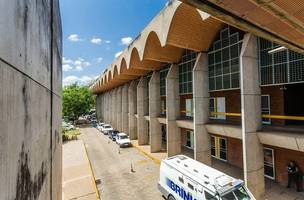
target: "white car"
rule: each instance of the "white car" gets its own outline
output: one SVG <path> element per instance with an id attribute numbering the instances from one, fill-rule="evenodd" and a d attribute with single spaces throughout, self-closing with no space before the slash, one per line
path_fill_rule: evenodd
<path id="1" fill-rule="evenodd" d="M 104 123 L 98 123 L 96 128 L 100 131 L 102 131 L 102 130 Z"/>
<path id="2" fill-rule="evenodd" d="M 109 131 L 112 131 L 114 129 L 110 126 L 112 125 L 106 124 L 104 126 L 103 124 L 102 133 L 103 131 L 104 135 L 107 135 Z"/>
<path id="3" fill-rule="evenodd" d="M 118 133 L 116 137 L 116 143 L 121 147 L 127 147 L 131 146 L 131 142 L 127 134 L 123 133 Z"/>

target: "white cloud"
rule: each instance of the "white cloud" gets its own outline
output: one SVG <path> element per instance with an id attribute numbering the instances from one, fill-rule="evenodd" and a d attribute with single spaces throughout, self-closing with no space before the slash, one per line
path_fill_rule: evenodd
<path id="1" fill-rule="evenodd" d="M 125 37 L 121 39 L 121 44 L 125 45 L 129 45 L 132 41 L 132 38 L 130 37 Z"/>
<path id="2" fill-rule="evenodd" d="M 118 52 L 115 54 L 115 58 L 119 57 L 122 53 L 122 51 L 119 51 L 121 52 Z"/>
<path id="3" fill-rule="evenodd" d="M 76 70 L 77 71 L 81 71 L 85 68 L 90 66 L 91 64 L 91 63 L 80 57 L 75 60 L 65 58 L 64 56 L 63 58 L 63 62 L 62 60 L 63 66 L 63 71 L 67 72 L 68 71 Z"/>
<path id="4" fill-rule="evenodd" d="M 100 45 L 102 43 L 102 39 L 100 38 L 94 37 L 91 39 L 91 43 Z"/>
<path id="5" fill-rule="evenodd" d="M 89 76 L 85 75 L 80 77 L 72 75 L 73 76 L 68 76 L 63 79 L 63 86 L 71 85 L 72 84 L 77 83 L 81 85 L 85 85 L 89 83 L 90 81 L 94 80 L 99 77 L 97 76 Z"/>
<path id="6" fill-rule="evenodd" d="M 63 64 L 62 67 L 62 68 L 64 72 L 70 71 L 74 68 L 70 65 L 68 64 Z"/>
<path id="7" fill-rule="evenodd" d="M 83 38 L 82 40 L 78 34 L 72 34 L 68 36 L 68 40 L 72 41 L 73 42 L 78 42 L 83 40 Z"/>
<path id="8" fill-rule="evenodd" d="M 103 58 L 101 57 L 99 57 L 95 60 L 97 60 L 97 63 L 101 63 L 103 60 Z"/>
<path id="9" fill-rule="evenodd" d="M 106 44 L 110 44 L 112 42 L 110 40 L 106 40 L 105 42 Z"/>

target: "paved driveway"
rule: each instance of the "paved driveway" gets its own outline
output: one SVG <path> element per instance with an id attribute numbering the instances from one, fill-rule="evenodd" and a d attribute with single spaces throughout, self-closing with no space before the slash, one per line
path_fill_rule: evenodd
<path id="1" fill-rule="evenodd" d="M 109 137 L 104 135 L 94 128 L 82 128 L 80 138 L 85 142 L 96 179 L 100 178 L 102 182 L 98 186 L 102 200 L 164 200 L 157 188 L 157 184 L 159 176 L 159 166 L 157 165 L 151 160 L 142 154 L 135 148 L 121 148 L 119 154 L 118 146 L 107 138 Z M 135 172 L 131 173 L 131 163 Z"/>

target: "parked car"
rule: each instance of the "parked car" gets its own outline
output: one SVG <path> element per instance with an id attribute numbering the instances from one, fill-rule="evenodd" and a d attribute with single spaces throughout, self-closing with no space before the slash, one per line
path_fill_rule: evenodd
<path id="1" fill-rule="evenodd" d="M 97 128 L 97 120 L 92 120 L 91 123 L 94 128 Z"/>
<path id="2" fill-rule="evenodd" d="M 75 126 L 73 125 L 71 124 L 73 123 L 68 123 L 64 121 L 62 123 L 62 129 L 67 131 L 71 130 L 75 130 Z"/>
<path id="3" fill-rule="evenodd" d="M 96 128 L 100 131 L 102 131 L 102 130 L 104 123 L 98 123 Z"/>
<path id="4" fill-rule="evenodd" d="M 119 132 L 118 130 L 113 130 L 109 132 L 109 137 L 112 141 L 116 141 L 117 135 Z"/>
<path id="5" fill-rule="evenodd" d="M 108 132 L 113 130 L 114 129 L 110 126 L 112 125 L 106 124 L 104 125 L 103 126 L 102 131 L 104 135 L 108 135 Z"/>
<path id="6" fill-rule="evenodd" d="M 121 147 L 127 147 L 131 146 L 131 142 L 127 134 L 123 133 L 118 133 L 116 139 L 116 143 Z"/>

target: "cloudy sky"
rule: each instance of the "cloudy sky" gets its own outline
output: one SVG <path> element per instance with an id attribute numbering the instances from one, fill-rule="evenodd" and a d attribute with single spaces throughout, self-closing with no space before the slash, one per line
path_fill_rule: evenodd
<path id="1" fill-rule="evenodd" d="M 115 58 L 144 28 L 151 20 L 165 5 L 168 0 L 60 0 L 63 31 L 63 85 L 67 85 L 76 82 L 84 84 L 97 77 L 108 66 L 112 63 Z"/>

